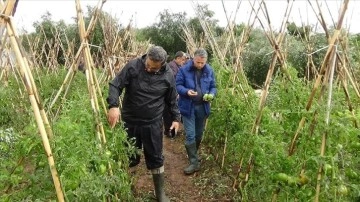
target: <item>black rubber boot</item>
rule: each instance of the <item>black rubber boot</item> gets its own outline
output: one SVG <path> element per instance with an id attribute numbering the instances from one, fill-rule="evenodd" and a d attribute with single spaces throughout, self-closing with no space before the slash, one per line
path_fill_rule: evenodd
<path id="1" fill-rule="evenodd" d="M 155 195 L 158 202 L 170 202 L 170 200 L 166 195 L 164 189 L 164 173 L 162 172 L 163 173 L 154 174 L 154 171 L 159 169 L 155 169 L 151 171 L 153 172 L 152 173 L 155 190 Z"/>
<path id="2" fill-rule="evenodd" d="M 192 174 L 200 170 L 200 165 L 198 160 L 198 156 L 196 147 L 196 143 L 192 143 L 194 144 L 186 145 L 185 146 L 188 156 L 190 164 L 187 168 L 184 169 L 184 173 L 188 175 Z"/>
<path id="3" fill-rule="evenodd" d="M 196 139 L 196 147 L 197 151 L 199 151 L 200 145 L 202 140 L 200 139 Z"/>
<path id="4" fill-rule="evenodd" d="M 202 139 L 196 139 L 196 147 L 198 154 L 198 161 L 201 162 L 200 149 L 200 147 Z"/>

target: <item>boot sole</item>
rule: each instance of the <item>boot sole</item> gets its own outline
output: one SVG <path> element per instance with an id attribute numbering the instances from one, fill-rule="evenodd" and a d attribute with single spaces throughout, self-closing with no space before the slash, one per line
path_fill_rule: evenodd
<path id="1" fill-rule="evenodd" d="M 199 169 L 201 168 L 197 169 L 191 172 L 188 172 L 184 171 L 184 172 L 186 175 L 190 175 L 201 170 Z"/>

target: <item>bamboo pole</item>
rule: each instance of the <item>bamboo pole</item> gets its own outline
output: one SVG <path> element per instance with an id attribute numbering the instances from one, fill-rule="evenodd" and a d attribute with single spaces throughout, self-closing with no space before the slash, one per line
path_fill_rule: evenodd
<path id="1" fill-rule="evenodd" d="M 326 53 L 321 67 L 319 73 L 320 73 L 317 78 L 314 85 L 305 108 L 306 111 L 309 111 L 311 107 L 313 100 L 318 89 L 322 82 L 323 76 L 326 72 L 326 68 L 329 60 L 330 60 L 330 55 L 333 54 L 334 50 L 334 45 L 338 45 L 338 39 L 341 32 L 340 32 L 343 20 L 347 7 L 349 0 L 344 0 L 337 25 L 337 27 L 332 37 L 328 40 L 329 46 Z M 289 154 L 290 156 L 293 152 L 295 147 L 296 141 L 299 135 L 299 133 L 302 129 L 304 125 L 306 119 L 304 115 L 301 120 L 294 136 L 292 140 L 291 144 L 289 148 Z"/>
<path id="2" fill-rule="evenodd" d="M 344 80 L 340 81 L 342 82 L 343 91 L 344 91 L 347 103 L 348 103 L 349 111 L 351 112 L 353 119 L 354 127 L 359 128 L 359 127 L 356 116 L 355 117 L 355 112 L 353 111 L 355 111 L 352 105 L 350 98 L 349 91 L 348 91 L 346 82 Z"/>
<path id="3" fill-rule="evenodd" d="M 101 102 L 102 107 L 104 111 L 104 114 L 107 114 L 107 110 L 103 97 L 101 90 L 101 88 L 99 84 L 98 79 L 95 72 L 93 71 L 92 71 L 95 84 L 96 89 L 98 94 L 99 94 L 99 98 Z"/>
<path id="4" fill-rule="evenodd" d="M 56 102 L 60 95 L 64 89 L 66 85 L 70 85 L 71 84 L 71 80 L 69 83 L 69 79 L 72 78 L 71 74 L 73 74 L 73 71 L 76 71 L 76 66 L 77 62 L 82 54 L 84 54 L 83 51 L 86 45 L 88 44 L 87 41 L 82 43 L 81 43 L 80 47 L 77 52 L 71 66 L 68 71 L 68 72 L 62 84 L 55 97 L 51 103 L 49 109 L 51 109 Z M 93 29 L 94 27 L 95 26 L 91 24 L 95 24 L 96 22 L 97 21 L 93 20 L 94 17 L 93 16 L 90 24 L 89 23 L 89 28 L 86 32 L 85 29 L 85 25 L 83 21 L 83 17 L 80 5 L 80 3 L 78 7 L 77 4 L 78 1 L 76 0 L 77 12 L 79 16 L 77 17 L 80 19 L 82 19 L 82 22 L 77 22 L 80 23 L 84 28 L 84 30 L 79 28 L 79 32 L 83 33 L 82 34 L 81 36 L 88 37 L 90 33 L 90 28 Z M 68 38 L 66 37 L 67 42 L 68 42 Z M 104 4 L 107 1 L 103 1 Z M 97 15 L 100 13 L 96 12 Z M 80 27 L 80 25 L 77 26 Z"/>
<path id="5" fill-rule="evenodd" d="M 292 6 L 293 5 L 293 1 L 288 1 L 287 7 L 284 16 L 282 26 L 280 30 L 280 32 L 277 38 L 274 37 L 271 28 L 270 18 L 267 13 L 266 5 L 264 1 L 261 1 L 262 5 L 264 5 L 265 9 L 264 14 L 265 12 L 266 17 L 268 20 L 268 24 L 270 28 L 270 34 L 266 34 L 267 37 L 274 48 L 274 50 L 270 66 L 267 75 L 264 85 L 261 97 L 260 98 L 258 110 L 257 115 L 255 119 L 253 124 L 252 131 L 253 135 L 258 133 L 258 129 L 260 125 L 261 120 L 263 111 L 269 90 L 270 86 L 270 82 L 271 82 L 277 61 L 279 61 L 281 65 L 282 69 L 282 73 L 283 71 L 291 82 L 291 78 L 286 69 L 286 63 L 284 59 L 283 53 L 281 53 L 280 46 L 284 37 L 285 33 L 285 25 L 290 15 Z M 264 29 L 264 26 L 260 19 L 258 18 L 260 23 Z M 252 8 L 255 12 L 255 10 L 252 4 Z"/>
<path id="6" fill-rule="evenodd" d="M 227 131 L 225 131 L 225 137 L 224 144 L 223 153 L 222 157 L 221 168 L 223 168 L 225 160 L 226 152 L 227 144 L 228 134 L 227 136 Z"/>
<path id="7" fill-rule="evenodd" d="M 1 71 L 0 77 L 0 81 L 1 81 L 4 74 L 6 70 L 4 67 Z"/>
<path id="8" fill-rule="evenodd" d="M 318 89 L 322 82 L 323 76 L 325 74 L 327 62 L 329 60 L 330 56 L 333 51 L 333 46 L 329 46 L 325 55 L 320 71 L 319 70 L 320 73 L 317 78 L 315 82 L 312 90 L 305 108 L 306 111 L 309 111 L 311 107 L 316 93 Z M 304 126 L 306 120 L 306 116 L 303 116 L 294 135 L 289 148 L 289 155 L 292 155 L 294 152 L 295 145 L 301 130 Z M 333 36 L 330 41 L 330 44 L 336 44 L 337 42 L 338 37 L 340 33 L 337 29 L 333 35 Z"/>
<path id="9" fill-rule="evenodd" d="M 54 116 L 53 117 L 53 121 L 56 121 L 57 118 L 60 113 L 61 110 L 63 105 L 64 104 L 66 100 L 66 96 L 70 89 L 71 85 L 67 85 L 63 96 L 61 100 L 61 103 L 58 108 Z M 75 71 L 71 74 L 71 78 L 70 80 L 71 82 L 74 78 L 76 74 L 76 71 Z"/>
<path id="10" fill-rule="evenodd" d="M 65 88 L 65 87 L 71 83 L 73 76 L 77 70 L 77 66 L 76 66 L 78 58 L 79 58 L 83 50 L 84 46 L 81 44 L 79 49 L 75 56 L 75 58 L 68 71 L 63 82 L 60 87 L 60 88 L 56 94 L 54 98 L 51 102 L 49 108 L 50 109 L 52 108 L 61 94 L 61 93 Z M 69 83 L 69 81 L 70 77 L 71 79 Z"/>
<path id="11" fill-rule="evenodd" d="M 344 70 L 346 74 L 350 81 L 350 82 L 354 88 L 354 90 L 358 98 L 360 98 L 360 94 L 358 86 L 354 80 L 352 75 L 350 73 L 347 67 L 345 66 L 347 65 L 343 65 Z M 340 62 L 342 62 L 341 59 Z"/>
<path id="12" fill-rule="evenodd" d="M 69 83 L 69 79 L 74 77 L 71 75 L 74 74 L 76 71 L 77 66 L 76 68 L 77 61 L 80 56 L 82 52 L 84 47 L 82 43 L 79 49 L 71 66 L 68 71 L 66 76 L 65 77 L 61 86 L 56 95 L 52 101 L 49 107 L 50 110 L 56 102 L 66 85 L 70 85 L 70 84 L 72 80 L 71 79 Z"/>
<path id="13" fill-rule="evenodd" d="M 50 140 L 53 136 L 53 133 L 48 119 L 46 115 L 46 113 L 40 98 L 38 92 L 34 79 L 32 75 L 31 70 L 29 64 L 27 60 L 26 54 L 22 47 L 23 46 L 19 46 L 19 50 L 20 50 L 22 57 L 23 62 L 24 60 L 24 65 L 26 66 L 25 70 L 26 70 L 33 88 L 34 95 L 38 104 L 41 116 L 43 121 L 45 125 L 45 128 L 47 132 L 48 138 L 50 138 Z M 17 44 L 21 44 L 19 40 L 18 34 L 16 30 L 17 29 L 14 29 L 12 30 L 14 39 L 17 41 Z M 9 23 L 11 23 L 11 27 L 15 27 L 13 25 L 12 19 L 10 17 Z"/>
<path id="14" fill-rule="evenodd" d="M 87 81 L 87 85 L 89 93 L 91 106 L 94 114 L 96 129 L 96 135 L 100 143 L 100 147 L 104 149 L 106 146 L 106 139 L 104 130 L 102 122 L 100 118 L 100 112 L 99 107 L 98 100 L 96 96 L 96 92 L 95 78 L 96 80 L 94 69 L 94 65 L 92 60 L 88 42 L 88 34 L 85 30 L 85 26 L 79 0 L 76 0 L 76 6 L 78 21 L 79 34 L 82 42 L 84 44 L 84 53 L 83 51 L 85 66 L 85 73 Z M 110 162 L 108 162 L 108 171 L 111 176 L 113 174 Z M 105 1 L 102 1 L 102 3 L 99 2 L 97 10 L 101 9 Z M 89 26 L 89 31 L 93 28 L 91 24 L 96 22 L 92 20 Z M 115 192 L 115 197 L 118 201 L 118 195 Z M 96 10 L 95 14 L 97 15 L 99 14 Z M 97 17 L 94 17 L 91 19 L 97 19 Z"/>
<path id="15" fill-rule="evenodd" d="M 327 104 L 326 114 L 325 121 L 326 125 L 329 125 L 330 121 L 331 102 L 332 100 L 332 90 L 334 73 L 335 69 L 336 59 L 337 46 L 335 46 L 335 51 L 333 51 L 332 60 L 332 65 L 330 71 L 329 86 L 329 90 Z M 320 165 L 318 170 L 317 181 L 316 189 L 315 200 L 313 201 L 318 202 L 319 200 L 320 191 L 321 185 L 322 173 L 323 165 Z M 327 130 L 323 133 L 322 140 L 320 151 L 320 155 L 322 158 L 325 154 L 326 141 L 327 139 L 328 134 L 328 130 Z"/>
<path id="16" fill-rule="evenodd" d="M 7 24 L 7 29 L 11 43 L 13 49 L 16 55 L 23 81 L 27 90 L 31 104 L 42 140 L 45 149 L 49 164 L 54 184 L 56 191 L 57 197 L 60 202 L 64 201 L 64 196 L 61 188 L 60 181 L 56 168 L 49 141 L 47 132 L 45 128 L 44 122 L 41 115 L 38 99 L 36 97 L 33 84 L 30 77 L 31 72 L 26 68 L 28 68 L 24 60 L 24 55 L 23 57 L 19 45 L 17 40 L 16 40 L 14 31 L 14 27 L 10 19 L 6 19 L 8 20 Z"/>
<path id="17" fill-rule="evenodd" d="M 236 177 L 235 178 L 233 182 L 232 188 L 235 189 L 237 189 L 238 184 L 237 183 L 237 182 L 240 177 L 241 171 L 242 173 L 242 169 L 243 159 L 245 158 L 241 157 L 238 168 Z"/>

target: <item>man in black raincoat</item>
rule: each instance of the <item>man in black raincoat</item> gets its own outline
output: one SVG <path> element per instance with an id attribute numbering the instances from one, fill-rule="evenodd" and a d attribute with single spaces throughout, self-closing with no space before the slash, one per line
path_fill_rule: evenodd
<path id="1" fill-rule="evenodd" d="M 177 95 L 174 77 L 172 71 L 166 62 L 167 53 L 161 46 L 153 46 L 148 50 L 147 54 L 133 60 L 129 61 L 121 71 L 109 84 L 109 94 L 107 100 L 109 106 L 108 119 L 110 126 L 114 127 L 119 120 L 120 113 L 119 106 L 119 97 L 125 88 L 125 93 L 123 99 L 121 115 L 129 139 L 135 141 L 135 146 L 140 150 L 143 146 L 145 160 L 147 168 L 152 171 L 156 197 L 158 201 L 169 201 L 164 191 L 164 169 L 163 162 L 164 160 L 162 151 L 163 147 L 162 122 L 162 116 L 165 105 L 170 108 L 171 116 L 173 121 L 170 129 L 177 131 L 179 127 L 180 115 L 176 99 Z M 140 155 L 130 157 L 130 167 L 136 166 L 140 161 Z"/>

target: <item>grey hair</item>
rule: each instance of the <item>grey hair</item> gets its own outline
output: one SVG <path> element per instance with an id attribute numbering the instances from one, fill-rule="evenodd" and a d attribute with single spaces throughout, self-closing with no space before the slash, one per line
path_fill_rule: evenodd
<path id="1" fill-rule="evenodd" d="M 207 58 L 208 56 L 207 51 L 205 49 L 201 48 L 200 48 L 196 50 L 194 54 L 194 57 L 198 56 L 203 58 Z"/>
<path id="2" fill-rule="evenodd" d="M 148 50 L 147 55 L 152 61 L 160 62 L 164 62 L 167 58 L 167 52 L 160 46 L 153 46 Z"/>

